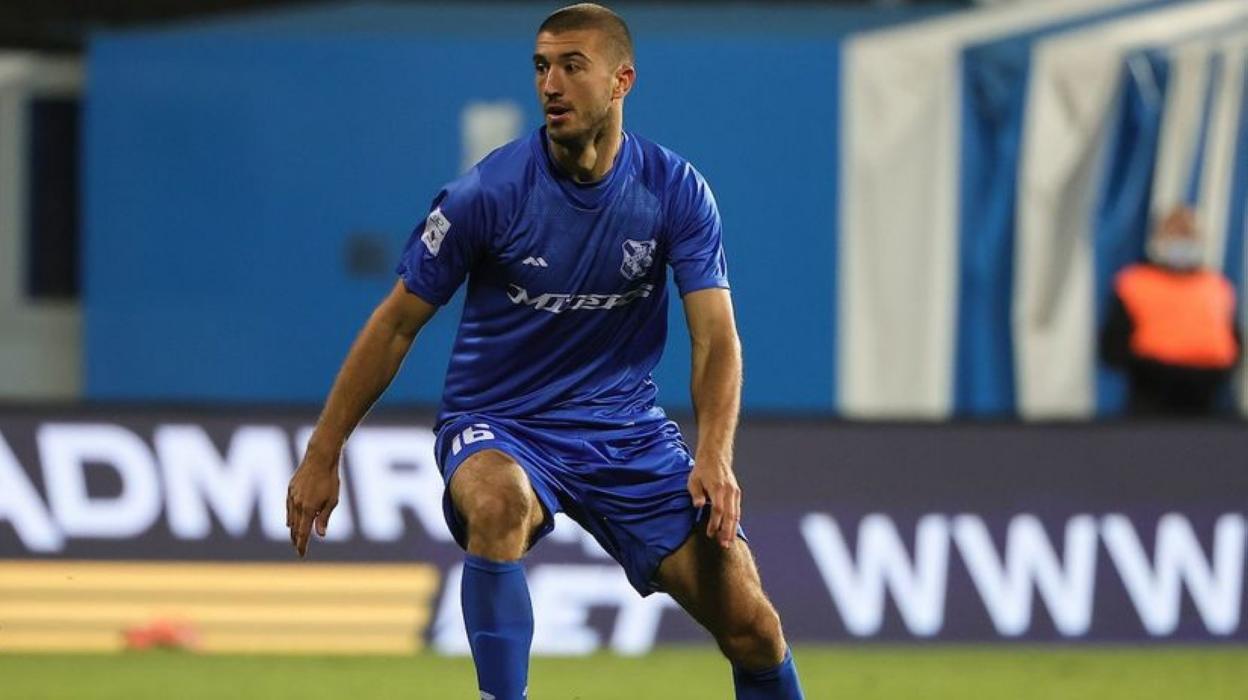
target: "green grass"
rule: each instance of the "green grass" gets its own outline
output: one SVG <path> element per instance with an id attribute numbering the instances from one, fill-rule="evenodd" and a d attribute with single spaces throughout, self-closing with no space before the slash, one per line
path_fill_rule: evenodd
<path id="1" fill-rule="evenodd" d="M 859 700 L 892 698 L 1025 700 L 1034 698 L 1115 700 L 1248 698 L 1248 647 L 1097 648 L 988 647 L 867 647 L 798 647 L 797 658 L 809 700 L 851 698 Z M 427 655 L 411 658 L 227 657 L 158 652 L 115 655 L 0 655 L 0 698 L 19 700 L 78 698 L 179 699 L 291 698 L 300 700 L 477 699 L 470 662 Z M 536 700 L 730 700 L 732 695 L 727 666 L 708 648 L 669 649 L 641 658 L 536 659 L 532 665 L 530 697 Z"/>

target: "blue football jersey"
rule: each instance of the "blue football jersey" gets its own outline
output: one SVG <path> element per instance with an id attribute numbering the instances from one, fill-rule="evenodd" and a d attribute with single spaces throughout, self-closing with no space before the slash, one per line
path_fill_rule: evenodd
<path id="1" fill-rule="evenodd" d="M 444 305 L 467 278 L 466 299 L 446 378 L 438 424 L 467 413 L 481 413 L 554 425 L 610 426 L 662 419 L 651 375 L 666 341 L 667 313 L 666 268 L 670 265 L 680 294 L 728 284 L 719 213 L 708 184 L 686 160 L 658 145 L 626 132 L 613 168 L 601 182 L 582 186 L 559 172 L 548 153 L 544 127 L 495 151 L 436 195 L 427 218 L 412 234 L 396 270 L 408 290 L 433 305 Z"/>

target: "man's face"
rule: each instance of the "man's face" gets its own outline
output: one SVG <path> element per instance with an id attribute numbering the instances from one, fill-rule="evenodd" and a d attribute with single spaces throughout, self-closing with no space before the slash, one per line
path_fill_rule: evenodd
<path id="1" fill-rule="evenodd" d="M 606 41 L 601 32 L 592 29 L 565 31 L 557 33 L 543 32 L 538 35 L 534 56 L 535 80 L 539 101 L 543 108 L 548 136 L 558 144 L 585 144 L 598 133 L 607 120 L 610 107 L 617 90 L 619 62 L 606 47 Z"/>
<path id="2" fill-rule="evenodd" d="M 1182 207 L 1170 212 L 1159 224 L 1148 242 L 1147 249 L 1148 256 L 1157 264 L 1167 268 L 1180 271 L 1197 269 L 1204 263 L 1204 247 L 1200 239 L 1194 212 L 1190 208 Z"/>

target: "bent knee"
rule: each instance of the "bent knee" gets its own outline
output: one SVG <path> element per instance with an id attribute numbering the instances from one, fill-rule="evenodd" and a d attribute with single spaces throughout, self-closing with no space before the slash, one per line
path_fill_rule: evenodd
<path id="1" fill-rule="evenodd" d="M 452 500 L 468 530 L 469 552 L 497 558 L 517 558 L 523 553 L 530 534 L 543 520 L 542 508 L 523 470 L 508 456 L 500 452 L 489 450 L 473 455 L 457 471 L 451 482 Z"/>
<path id="2" fill-rule="evenodd" d="M 517 532 L 523 532 L 531 524 L 533 517 L 533 505 L 528 495 L 520 491 L 502 490 L 480 490 L 466 496 L 458 506 L 470 532 L 493 537 L 501 537 Z"/>
<path id="3" fill-rule="evenodd" d="M 778 614 L 770 604 L 762 604 L 750 615 L 725 626 L 717 636 L 717 641 L 723 654 L 734 664 L 749 670 L 760 670 L 774 667 L 782 661 L 786 650 L 786 643 L 784 639 Z"/>

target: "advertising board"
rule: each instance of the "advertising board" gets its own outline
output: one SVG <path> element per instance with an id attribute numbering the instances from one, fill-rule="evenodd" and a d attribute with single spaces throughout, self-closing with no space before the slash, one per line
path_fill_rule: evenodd
<path id="1" fill-rule="evenodd" d="M 1236 424 L 918 425 L 746 420 L 737 439 L 737 469 L 744 488 L 744 525 L 768 589 L 794 641 L 1242 642 L 1248 472 L 1242 465 L 1248 439 Z M 442 520 L 442 480 L 434 460 L 429 414 L 387 413 L 373 417 L 354 434 L 344 453 L 343 496 L 324 540 L 313 541 L 308 562 L 295 561 L 285 523 L 285 489 L 315 417 L 291 412 L 7 411 L 0 415 L 0 582 L 9 615 L 0 646 L 66 645 L 70 626 L 92 620 L 94 647 L 120 645 L 119 631 L 159 619 L 184 619 L 202 631 L 205 649 L 284 649 L 279 637 L 304 624 L 363 629 L 359 651 L 431 648 L 444 653 L 467 653 L 457 597 L 461 555 Z M 537 621 L 536 654 L 643 653 L 659 642 L 706 639 L 663 594 L 640 599 L 596 542 L 561 515 L 554 531 L 526 560 Z M 379 642 L 378 618 L 404 621 Z M 389 618 L 368 605 L 407 605 Z M 335 582 L 318 598 L 318 576 Z M 279 593 L 292 587 L 303 592 L 295 602 Z M 144 591 L 164 591 L 165 601 L 145 598 Z M 296 602 L 321 611 L 305 615 Z M 228 591 L 212 580 L 233 580 Z"/>

